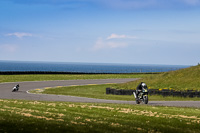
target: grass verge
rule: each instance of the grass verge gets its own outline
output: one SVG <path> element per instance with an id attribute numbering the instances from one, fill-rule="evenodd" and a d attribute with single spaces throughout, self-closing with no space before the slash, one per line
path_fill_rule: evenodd
<path id="1" fill-rule="evenodd" d="M 139 106 L 135 105 L 103 104 L 81 103 L 52 102 L 29 101 L 19 100 L 8 100 L 0 99 L 0 132 L 28 132 L 32 133 L 37 132 L 116 132 L 146 132 L 152 132 L 150 133 L 158 132 L 167 133 L 171 132 L 182 133 L 190 133 L 200 132 L 200 126 L 199 128 L 200 118 L 200 109 L 190 108 L 164 107 L 158 107 L 141 105 Z"/>
<path id="2" fill-rule="evenodd" d="M 133 87 L 136 88 L 136 87 L 141 81 L 147 83 L 147 86 L 156 89 L 167 89 L 171 88 L 175 90 L 186 90 L 191 89 L 196 90 L 200 90 L 200 65 L 196 66 L 194 66 L 187 68 L 175 71 L 167 72 L 159 74 L 153 76 L 145 77 L 143 79 L 132 82 L 120 84 L 119 83 L 118 88 L 124 88 L 129 89 Z"/>
<path id="3" fill-rule="evenodd" d="M 64 87 L 48 88 L 31 90 L 30 92 L 33 93 L 49 94 L 62 95 L 69 95 L 74 96 L 85 97 L 101 99 L 118 100 L 132 101 L 135 100 L 133 96 L 134 95 L 107 95 L 106 92 L 106 88 L 108 87 L 118 85 L 116 84 L 106 84 L 102 85 L 93 85 L 75 86 Z M 200 101 L 200 98 L 187 98 L 175 97 L 169 96 L 171 97 L 156 96 L 154 95 L 150 96 L 149 94 L 149 100 L 152 101 Z"/>
<path id="4" fill-rule="evenodd" d="M 5 82 L 13 82 L 30 81 L 39 81 L 56 80 L 71 80 L 88 79 L 111 79 L 128 78 L 142 78 L 152 75 L 150 74 L 31 74 L 33 75 L 29 74 L 31 75 L 0 75 L 0 83 Z"/>

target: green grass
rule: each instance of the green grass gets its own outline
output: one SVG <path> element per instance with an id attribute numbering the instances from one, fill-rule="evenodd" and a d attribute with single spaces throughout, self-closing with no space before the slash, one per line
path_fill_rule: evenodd
<path id="1" fill-rule="evenodd" d="M 0 83 L 5 82 L 12 82 L 29 81 L 39 81 L 56 80 L 71 80 L 88 79 L 111 79 L 128 78 L 142 78 L 152 75 L 150 74 L 34 74 L 32 75 L 0 75 Z"/>
<path id="2" fill-rule="evenodd" d="M 67 95 L 85 97 L 101 99 L 118 100 L 133 101 L 135 100 L 133 96 L 134 95 L 113 95 L 111 94 L 107 95 L 106 92 L 106 88 L 112 86 L 116 86 L 116 84 L 108 84 L 104 85 L 92 85 L 76 86 L 62 87 L 50 88 L 38 89 L 30 91 L 30 92 L 35 93 L 49 94 L 62 95 Z M 149 94 L 149 100 L 152 101 L 200 101 L 200 98 L 191 98 L 187 97 L 187 98 L 176 97 L 170 96 L 171 97 L 156 96 L 154 95 L 150 96 Z"/>
<path id="3" fill-rule="evenodd" d="M 175 71 L 167 72 L 160 74 L 155 75 L 147 77 L 144 77 L 143 79 L 133 82 L 132 82 L 121 84 L 118 85 L 118 88 L 123 88 L 127 89 L 136 88 L 137 86 L 141 81 L 146 82 L 148 87 L 158 89 L 162 89 L 167 88 L 165 89 L 171 88 L 177 90 L 188 90 L 186 89 L 200 90 L 200 65 L 196 66 L 195 66 L 179 70 Z"/>
<path id="4" fill-rule="evenodd" d="M 154 133 L 155 132 L 170 133 L 168 132 L 185 133 L 196 133 L 200 132 L 200 109 L 192 108 L 188 108 L 166 107 L 139 105 L 141 106 L 135 105 L 107 104 L 83 103 L 50 102 L 31 101 L 15 100 L 6 100 L 0 99 L 0 132 L 18 132 L 23 133 L 30 132 L 28 133 L 42 132 L 53 132 L 51 133 L 60 132 L 111 132 L 115 133 L 130 132 L 138 132 L 143 133 L 150 132 Z"/>
<path id="5" fill-rule="evenodd" d="M 105 85 L 95 85 L 77 86 L 63 87 L 51 88 L 41 89 L 43 90 L 37 89 L 29 92 L 35 93 L 50 94 L 63 95 L 67 95 L 76 96 L 85 97 L 101 99 L 105 99 L 118 100 L 122 100 L 133 101 L 133 96 L 129 96 L 111 95 L 107 95 L 106 92 L 106 87 L 107 87 L 111 86 L 109 84 Z"/>

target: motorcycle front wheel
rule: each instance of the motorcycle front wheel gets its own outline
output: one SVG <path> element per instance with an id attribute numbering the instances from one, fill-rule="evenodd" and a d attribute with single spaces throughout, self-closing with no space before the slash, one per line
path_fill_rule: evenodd
<path id="1" fill-rule="evenodd" d="M 148 104 L 148 96 L 144 96 L 143 99 L 145 104 Z"/>

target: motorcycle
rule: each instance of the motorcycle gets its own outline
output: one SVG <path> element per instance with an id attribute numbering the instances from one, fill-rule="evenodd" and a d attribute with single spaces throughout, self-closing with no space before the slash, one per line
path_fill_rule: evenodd
<path id="1" fill-rule="evenodd" d="M 133 92 L 136 102 L 136 104 L 140 104 L 142 101 L 144 104 L 148 104 L 148 88 L 142 88 L 142 90 L 139 94 L 137 99 L 137 97 L 135 92 Z"/>
<path id="2" fill-rule="evenodd" d="M 19 89 L 19 84 L 17 85 L 14 87 L 13 86 L 12 92 L 18 91 Z"/>

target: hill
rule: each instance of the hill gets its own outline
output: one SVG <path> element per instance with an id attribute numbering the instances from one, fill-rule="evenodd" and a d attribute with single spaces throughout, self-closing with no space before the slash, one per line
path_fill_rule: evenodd
<path id="1" fill-rule="evenodd" d="M 177 90 L 188 90 L 186 89 L 200 90 L 200 65 L 196 65 L 198 66 L 194 66 L 187 68 L 175 71 L 167 72 L 161 74 L 155 75 L 141 79 L 137 81 L 118 85 L 119 88 L 134 89 L 135 89 L 137 85 L 141 82 L 146 82 L 149 88 L 162 89 L 169 89 L 171 88 Z"/>

